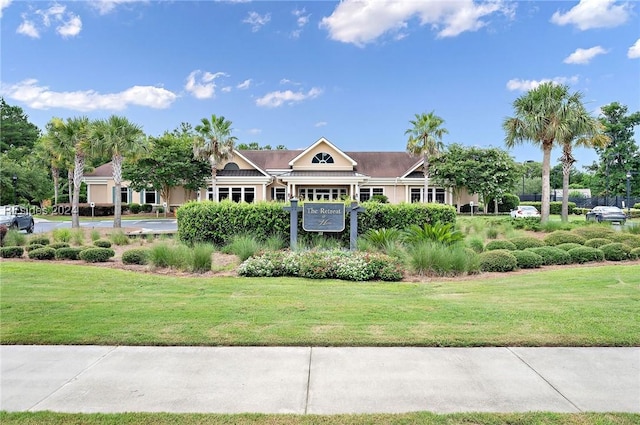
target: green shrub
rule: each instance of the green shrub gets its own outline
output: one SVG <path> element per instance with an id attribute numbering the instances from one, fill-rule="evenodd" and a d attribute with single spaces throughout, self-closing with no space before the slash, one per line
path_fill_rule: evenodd
<path id="1" fill-rule="evenodd" d="M 520 204 L 520 200 L 518 196 L 513 194 L 504 194 L 501 199 L 498 203 L 498 212 L 509 212 L 514 209 Z M 495 204 L 494 199 L 487 199 L 487 213 L 495 213 Z"/>
<path id="2" fill-rule="evenodd" d="M 574 248 L 580 247 L 584 245 L 582 245 L 577 243 L 573 243 L 569 242 L 570 243 L 564 243 L 554 246 L 565 251 L 568 251 Z"/>
<path id="3" fill-rule="evenodd" d="M 425 275 L 448 276 L 455 276 L 462 275 L 466 273 L 474 273 L 478 271 L 477 254 L 460 244 L 454 245 L 447 245 L 435 242 L 427 241 L 414 244 L 407 254 L 409 267 L 416 273 Z"/>
<path id="4" fill-rule="evenodd" d="M 494 228 L 495 227 L 491 227 L 487 229 L 486 234 L 487 238 L 490 239 L 495 239 L 498 237 L 499 233 L 498 229 Z"/>
<path id="5" fill-rule="evenodd" d="M 626 232 L 637 235 L 640 235 L 640 224 L 630 223 L 632 222 L 627 222 L 627 226 L 625 229 Z"/>
<path id="6" fill-rule="evenodd" d="M 585 238 L 577 234 L 568 231 L 562 230 L 557 230 L 545 236 L 543 240 L 547 245 L 552 246 L 559 245 L 565 243 L 575 243 L 583 245 L 585 241 Z"/>
<path id="7" fill-rule="evenodd" d="M 479 253 L 480 267 L 483 272 L 506 272 L 515 270 L 517 267 L 517 260 L 510 250 L 494 250 L 492 251 L 486 251 L 480 254 Z"/>
<path id="8" fill-rule="evenodd" d="M 72 237 L 72 233 L 71 229 L 67 228 L 57 228 L 52 231 L 53 240 L 59 242 L 70 242 Z"/>
<path id="9" fill-rule="evenodd" d="M 71 238 L 73 245 L 80 246 L 84 244 L 85 239 L 85 235 L 84 230 L 80 228 L 75 228 L 77 229 L 72 229 L 72 236 Z"/>
<path id="10" fill-rule="evenodd" d="M 542 230 L 542 226 L 540 218 L 534 217 L 525 217 L 520 219 L 512 221 L 512 225 L 514 229 L 521 229 L 525 230 L 538 232 L 538 231 Z"/>
<path id="11" fill-rule="evenodd" d="M 622 232 L 617 232 L 611 239 L 615 242 L 622 243 L 632 248 L 640 247 L 640 235 L 638 235 Z"/>
<path id="12" fill-rule="evenodd" d="M 23 256 L 24 252 L 24 248 L 20 246 L 6 246 L 1 248 L 0 249 L 0 257 L 3 258 L 19 258 Z"/>
<path id="13" fill-rule="evenodd" d="M 524 236 L 520 237 L 516 237 L 509 240 L 516 246 L 517 250 L 523 250 L 527 248 L 546 246 L 546 244 L 541 240 L 537 238 L 529 236 Z"/>
<path id="14" fill-rule="evenodd" d="M 630 259 L 631 248 L 627 245 L 618 242 L 614 242 L 606 245 L 604 245 L 599 248 L 604 254 L 605 259 L 609 261 L 622 261 Z"/>
<path id="15" fill-rule="evenodd" d="M 492 240 L 487 243 L 484 248 L 485 250 L 486 251 L 504 249 L 511 251 L 515 251 L 517 249 L 515 244 L 508 240 Z"/>
<path id="16" fill-rule="evenodd" d="M 29 251 L 28 255 L 30 259 L 43 260 L 53 260 L 55 257 L 56 250 L 50 247 L 46 246 L 44 247 Z"/>
<path id="17" fill-rule="evenodd" d="M 586 246 L 579 246 L 568 251 L 573 263 L 578 263 L 580 264 L 588 262 L 597 262 L 604 261 L 605 257 L 603 251 L 598 248 L 594 247 Z"/>
<path id="18" fill-rule="evenodd" d="M 170 264 L 175 263 L 172 259 L 172 253 L 171 248 L 168 244 L 164 243 L 158 243 L 151 247 L 148 255 L 148 259 L 149 263 L 156 267 L 162 268 L 166 268 L 170 266 Z"/>
<path id="19" fill-rule="evenodd" d="M 135 248 L 123 252 L 122 256 L 122 260 L 123 264 L 132 264 L 143 265 L 147 264 L 149 253 L 149 249 L 145 248 Z"/>
<path id="20" fill-rule="evenodd" d="M 466 239 L 466 246 L 471 249 L 476 253 L 480 253 L 484 251 L 484 243 L 482 238 L 478 236 L 471 236 Z"/>
<path id="21" fill-rule="evenodd" d="M 268 238 L 264 241 L 264 245 L 265 249 L 273 251 L 277 251 L 282 249 L 286 246 L 286 242 L 282 236 L 280 235 L 271 235 L 267 237 Z"/>
<path id="22" fill-rule="evenodd" d="M 378 250 L 382 251 L 397 244 L 400 241 L 402 234 L 398 229 L 394 228 L 383 228 L 379 229 L 370 229 L 361 237 L 365 240 L 373 247 Z"/>
<path id="23" fill-rule="evenodd" d="M 629 254 L 629 258 L 633 260 L 635 260 L 640 259 L 640 248 L 632 248 Z"/>
<path id="24" fill-rule="evenodd" d="M 90 234 L 90 239 L 91 237 L 92 242 L 94 242 L 100 239 L 101 237 L 100 233 L 99 231 L 94 229 L 95 230 L 92 230 Z"/>
<path id="25" fill-rule="evenodd" d="M 464 234 L 457 230 L 455 228 L 453 223 L 443 223 L 437 222 L 433 224 L 426 223 L 421 226 L 414 224 L 409 226 L 403 233 L 403 239 L 406 243 L 413 244 L 425 242 L 435 242 L 446 245 L 452 245 L 464 240 Z"/>
<path id="26" fill-rule="evenodd" d="M 129 206 L 129 211 L 133 214 L 139 214 L 141 210 L 141 205 L 137 203 L 131 203 Z"/>
<path id="27" fill-rule="evenodd" d="M 56 249 L 55 258 L 57 260 L 80 260 L 80 253 L 86 248 L 76 247 L 64 247 Z"/>
<path id="28" fill-rule="evenodd" d="M 597 248 L 610 243 L 613 241 L 611 239 L 601 238 L 592 238 L 594 239 L 589 239 L 585 242 L 584 246 L 588 247 Z"/>
<path id="29" fill-rule="evenodd" d="M 47 246 L 48 245 L 36 244 L 30 244 L 25 247 L 25 249 L 27 252 Z"/>
<path id="30" fill-rule="evenodd" d="M 530 251 L 519 250 L 515 251 L 512 251 L 512 253 L 515 257 L 517 261 L 517 267 L 523 269 L 538 268 L 543 265 L 543 258 L 539 255 Z"/>
<path id="31" fill-rule="evenodd" d="M 66 248 L 70 247 L 70 244 L 65 242 L 56 242 L 49 245 L 50 247 L 55 249 Z"/>
<path id="32" fill-rule="evenodd" d="M 109 235 L 109 237 L 112 243 L 118 246 L 128 245 L 130 242 L 129 236 L 125 234 L 122 230 L 117 230 Z"/>
<path id="33" fill-rule="evenodd" d="M 571 232 L 579 235 L 586 240 L 601 238 L 609 239 L 611 237 L 616 233 L 609 224 L 588 223 L 590 224 L 584 226 L 572 229 Z"/>
<path id="34" fill-rule="evenodd" d="M 28 243 L 31 245 L 32 244 L 49 245 L 50 241 L 48 237 L 44 236 L 34 236 L 30 238 Z"/>
<path id="35" fill-rule="evenodd" d="M 112 244 L 111 243 L 109 240 L 101 239 L 94 241 L 94 245 L 97 247 L 104 248 L 110 248 Z"/>
<path id="36" fill-rule="evenodd" d="M 153 206 L 150 204 L 146 203 L 141 206 L 141 211 L 145 213 L 151 213 L 153 209 Z"/>
<path id="37" fill-rule="evenodd" d="M 8 246 L 21 246 L 25 245 L 27 239 L 25 234 L 21 233 L 15 229 L 8 229 L 3 240 L 3 245 Z"/>
<path id="38" fill-rule="evenodd" d="M 525 250 L 534 252 L 539 255 L 543 258 L 543 265 L 565 265 L 571 263 L 571 257 L 568 252 L 553 246 L 544 246 L 546 247 L 528 248 Z"/>
<path id="39" fill-rule="evenodd" d="M 115 255 L 115 251 L 113 249 L 105 247 L 85 248 L 80 252 L 79 257 L 82 260 L 89 263 L 102 262 L 106 262 Z"/>

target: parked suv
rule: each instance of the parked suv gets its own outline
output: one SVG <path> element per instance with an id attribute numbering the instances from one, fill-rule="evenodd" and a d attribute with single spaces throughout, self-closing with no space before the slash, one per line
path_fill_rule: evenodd
<path id="1" fill-rule="evenodd" d="M 27 233 L 33 233 L 34 229 L 34 220 L 27 208 L 17 205 L 7 205 L 5 206 L 0 206 L 0 225 L 4 225 L 11 229 L 22 230 L 26 230 Z"/>

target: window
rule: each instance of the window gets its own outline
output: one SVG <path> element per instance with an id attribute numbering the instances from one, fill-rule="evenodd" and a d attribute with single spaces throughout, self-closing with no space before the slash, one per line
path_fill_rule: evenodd
<path id="1" fill-rule="evenodd" d="M 230 199 L 234 202 L 245 202 L 250 203 L 254 202 L 255 198 L 255 189 L 252 187 L 217 187 L 218 195 L 218 201 L 222 201 L 226 199 Z M 213 200 L 213 196 L 212 187 L 209 187 L 207 193 L 207 199 Z"/>
<path id="2" fill-rule="evenodd" d="M 338 200 L 347 195 L 347 191 L 346 188 L 302 188 L 298 190 L 298 196 L 300 200 L 316 201 L 331 200 Z"/>
<path id="3" fill-rule="evenodd" d="M 122 203 L 130 203 L 129 197 L 130 193 L 129 188 L 125 187 L 121 187 L 120 192 L 120 198 Z"/>
<path id="4" fill-rule="evenodd" d="M 144 204 L 158 204 L 158 192 L 151 189 L 145 189 L 143 194 L 143 198 Z"/>
<path id="5" fill-rule="evenodd" d="M 359 198 L 360 202 L 364 202 L 370 200 L 373 196 L 374 195 L 384 195 L 384 191 L 383 188 L 362 188 L 362 187 L 358 190 L 360 191 Z"/>
<path id="6" fill-rule="evenodd" d="M 423 191 L 424 188 L 411 188 L 410 196 L 410 200 L 412 203 L 415 202 L 424 202 L 422 197 Z M 433 202 L 433 198 L 432 193 L 430 188 L 429 191 L 429 197 L 427 202 Z"/>
<path id="7" fill-rule="evenodd" d="M 334 160 L 331 155 L 327 153 L 322 152 L 317 154 L 313 157 L 312 162 L 314 164 L 333 164 Z"/>
<path id="8" fill-rule="evenodd" d="M 237 164 L 233 162 L 230 162 L 226 164 L 223 169 L 226 170 L 238 170 L 240 169 L 238 165 Z"/>
<path id="9" fill-rule="evenodd" d="M 435 197 L 436 195 L 435 202 L 440 203 L 445 203 L 445 190 L 437 187 Z"/>
<path id="10" fill-rule="evenodd" d="M 286 199 L 286 188 L 282 187 L 273 187 L 272 190 L 272 200 L 279 201 L 285 201 Z"/>

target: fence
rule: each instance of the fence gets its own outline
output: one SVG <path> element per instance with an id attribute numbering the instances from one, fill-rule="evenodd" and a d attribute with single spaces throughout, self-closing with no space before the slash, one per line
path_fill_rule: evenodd
<path id="1" fill-rule="evenodd" d="M 573 202 L 579 208 L 592 208 L 599 205 L 618 206 L 616 207 L 624 208 L 633 207 L 635 204 L 640 202 L 640 197 L 630 197 L 630 205 L 628 206 L 626 202 L 626 196 L 620 195 L 612 195 L 607 197 L 605 196 L 587 198 L 585 197 L 569 197 L 569 202 Z M 522 194 L 518 196 L 522 202 L 541 202 L 542 198 L 541 194 Z M 562 201 L 562 196 L 558 196 L 552 193 L 549 200 L 558 202 Z"/>

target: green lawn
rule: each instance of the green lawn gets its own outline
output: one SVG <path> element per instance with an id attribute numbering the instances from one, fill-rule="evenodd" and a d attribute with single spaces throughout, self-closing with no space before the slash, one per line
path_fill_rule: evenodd
<path id="1" fill-rule="evenodd" d="M 101 414 L 68 414 L 48 412 L 24 413 L 12 413 L 0 412 L 0 423 L 7 425 L 19 424 L 24 425 L 73 425 L 132 424 L 177 425 L 229 424 L 238 425 L 309 425 L 313 424 L 326 425 L 400 424 L 405 425 L 415 424 L 426 425 L 511 425 L 515 424 L 522 425 L 631 425 L 638 424 L 640 415 L 615 413 L 592 413 L 570 414 L 539 413 L 495 414 L 484 413 L 452 414 L 440 415 L 424 412 L 401 414 L 330 415 L 282 415 L 244 414 L 232 415 L 210 414 L 175 414 L 153 413 Z"/>
<path id="2" fill-rule="evenodd" d="M 478 277 L 466 280 L 435 280 L 424 283 L 359 283 L 323 280 L 239 278 L 232 277 L 198 278 L 174 277 L 89 266 L 4 260 L 0 265 L 0 309 L 2 313 L 0 344 L 183 345 L 410 346 L 640 346 L 640 264 L 626 264 L 568 268 L 519 274 L 505 274 L 496 278 Z"/>

